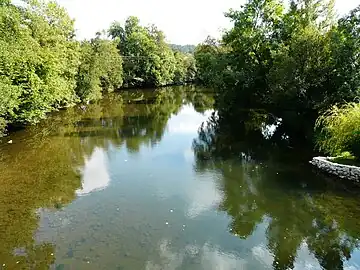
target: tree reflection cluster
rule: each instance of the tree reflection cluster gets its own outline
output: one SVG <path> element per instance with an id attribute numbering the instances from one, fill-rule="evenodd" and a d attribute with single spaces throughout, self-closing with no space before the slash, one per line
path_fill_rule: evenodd
<path id="1" fill-rule="evenodd" d="M 75 199 L 76 191 L 82 186 L 80 172 L 76 169 L 84 166 L 85 159 L 91 155 L 95 148 L 107 149 L 111 146 L 116 147 L 125 147 L 129 153 L 136 154 L 142 145 L 153 146 L 160 141 L 166 129 L 167 122 L 171 115 L 178 113 L 183 104 L 192 103 L 198 112 L 203 112 L 208 109 L 212 108 L 214 100 L 211 94 L 203 94 L 198 88 L 181 86 L 172 88 L 168 87 L 155 90 L 141 91 L 133 91 L 111 94 L 99 102 L 85 106 L 70 108 L 56 113 L 36 126 L 31 126 L 12 135 L 13 145 L 3 145 L 0 154 L 0 237 L 2 241 L 0 247 L 0 268 L 2 264 L 11 269 L 48 269 L 55 261 L 55 245 L 51 243 L 38 244 L 34 239 L 34 234 L 37 230 L 39 216 L 36 210 L 44 208 L 57 210 Z M 139 95 L 144 101 L 139 103 Z"/>
<path id="2" fill-rule="evenodd" d="M 241 119 L 235 119 L 233 124 L 221 118 L 221 114 L 215 114 L 199 129 L 198 136 L 193 143 L 196 159 L 196 170 L 200 173 L 207 171 L 214 171 L 221 172 L 221 177 L 219 185 L 223 190 L 224 198 L 219 208 L 230 216 L 232 220 L 230 227 L 232 233 L 243 239 L 250 237 L 259 225 L 268 219 L 268 225 L 266 231 L 268 249 L 274 256 L 272 269 L 295 269 L 297 254 L 304 242 L 323 269 L 344 269 L 346 261 L 350 259 L 353 251 L 359 247 L 360 225 L 360 212 L 359 189 L 351 186 L 351 192 L 346 191 L 334 181 L 312 171 L 307 163 L 309 155 L 306 149 L 293 148 L 291 139 L 286 134 L 286 128 L 281 123 L 275 126 L 279 121 L 273 115 L 253 110 L 243 111 Z M 267 136 L 264 132 L 264 126 L 273 130 L 271 136 Z"/>

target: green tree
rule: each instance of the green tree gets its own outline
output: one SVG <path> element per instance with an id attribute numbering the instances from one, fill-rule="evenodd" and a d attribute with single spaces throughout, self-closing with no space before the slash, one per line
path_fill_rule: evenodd
<path id="1" fill-rule="evenodd" d="M 73 104 L 77 99 L 74 91 L 75 85 L 75 79 L 78 63 L 78 44 L 74 39 L 73 22 L 62 8 L 53 2 L 27 1 L 23 7 L 15 6 L 9 3 L 0 6 L 0 26 L 2 34 L 0 38 L 0 69 L 1 85 L 0 94 L 5 98 L 0 101 L 0 118 L 2 123 L 16 123 L 23 124 L 36 122 L 45 117 L 46 113 L 58 108 Z"/>
<path id="2" fill-rule="evenodd" d="M 237 11 L 231 10 L 225 15 L 233 21 L 233 27 L 225 33 L 221 41 L 217 43 L 209 39 L 204 43 L 198 46 L 195 52 L 198 80 L 207 85 L 215 86 L 218 90 L 216 104 L 220 119 L 236 124 L 240 117 L 244 108 L 258 108 L 265 109 L 283 119 L 284 126 L 292 127 L 291 134 L 298 138 L 302 137 L 310 144 L 313 140 L 313 126 L 319 113 L 335 104 L 354 101 L 359 95 L 360 84 L 359 43 L 360 7 L 336 21 L 336 15 L 334 11 L 334 1 L 318 0 L 296 0 L 289 1 L 289 8 L 285 8 L 281 1 L 273 0 L 250 0 Z"/>
<path id="3" fill-rule="evenodd" d="M 111 92 L 121 87 L 123 79 L 122 66 L 122 59 L 118 52 L 116 43 L 112 41 L 101 39 L 99 34 L 98 36 L 90 41 L 84 41 L 81 45 L 81 63 L 77 75 L 77 80 L 76 93 L 83 101 L 90 101 L 100 99 L 103 91 Z"/>
<path id="4" fill-rule="evenodd" d="M 118 22 L 114 22 L 110 27 L 108 31 L 111 38 L 119 42 L 118 49 L 124 60 L 123 68 L 124 70 L 124 87 L 147 86 L 162 86 L 175 83 L 178 84 L 193 80 L 195 75 L 194 62 L 191 56 L 177 51 L 173 51 L 170 46 L 166 43 L 164 33 L 153 25 L 147 27 L 141 26 L 138 18 L 131 16 L 126 21 L 124 27 Z"/>
<path id="5" fill-rule="evenodd" d="M 129 86 L 152 85 L 159 85 L 161 82 L 161 75 L 160 71 L 161 63 L 161 59 L 157 52 L 157 45 L 156 38 L 162 38 L 154 33 L 150 34 L 149 30 L 145 27 L 140 26 L 138 17 L 130 17 L 126 20 L 124 28 L 118 23 L 113 23 L 109 30 L 109 35 L 114 39 L 116 39 L 120 42 L 118 47 L 124 60 L 124 82 L 125 86 Z"/>

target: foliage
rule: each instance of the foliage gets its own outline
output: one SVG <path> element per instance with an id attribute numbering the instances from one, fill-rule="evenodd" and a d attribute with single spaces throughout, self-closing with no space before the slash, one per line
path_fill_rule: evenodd
<path id="1" fill-rule="evenodd" d="M 76 71 L 78 63 L 78 55 L 77 42 L 73 40 L 73 23 L 64 10 L 52 2 L 27 1 L 27 5 L 23 8 L 17 7 L 10 4 L 0 6 L 0 26 L 2 34 L 0 38 L 0 56 L 1 96 L 6 97 L 1 102 L 0 116 L 7 121 L 20 123 L 35 122 L 44 117 L 46 113 L 54 109 L 71 104 L 77 99 L 74 93 Z"/>
<path id="2" fill-rule="evenodd" d="M 340 107 L 335 106 L 319 117 L 316 123 L 316 128 L 320 129 L 321 132 L 317 141 L 318 147 L 322 150 L 330 154 L 338 155 L 347 150 L 358 158 L 360 158 L 360 103 L 350 103 Z"/>
<path id="3" fill-rule="evenodd" d="M 233 23 L 233 27 L 227 31 L 219 42 L 209 39 L 202 44 L 198 45 L 195 51 L 198 81 L 206 85 L 216 86 L 218 93 L 216 103 L 220 118 L 226 119 L 230 122 L 239 121 L 243 108 L 258 108 L 265 109 L 283 119 L 284 124 L 292 126 L 294 136 L 306 138 L 311 143 L 313 134 L 313 126 L 317 117 L 321 111 L 328 109 L 335 104 L 341 104 L 354 101 L 360 94 L 360 6 L 342 18 L 336 20 L 333 0 L 307 0 L 289 1 L 288 9 L 280 0 L 249 0 L 238 11 L 230 10 L 226 15 Z"/>
<path id="4" fill-rule="evenodd" d="M 0 135 L 4 135 L 5 130 L 8 126 L 21 125 L 36 123 L 45 118 L 47 113 L 65 107 L 69 107 L 80 101 L 88 102 L 100 99 L 104 92 L 110 92 L 120 88 L 124 83 L 124 87 L 139 86 L 160 86 L 170 84 L 181 84 L 194 80 L 196 70 L 193 56 L 172 50 L 165 40 L 164 34 L 154 26 L 142 27 L 136 17 L 129 17 L 123 29 L 117 22 L 110 27 L 109 33 L 115 40 L 109 40 L 103 37 L 102 33 L 97 33 L 95 38 L 88 41 L 79 42 L 75 40 L 74 22 L 63 8 L 57 5 L 54 1 L 36 0 L 23 0 L 17 6 L 10 1 L 2 1 L 0 7 L 0 89 Z"/>
<path id="5" fill-rule="evenodd" d="M 119 42 L 118 48 L 124 60 L 124 87 L 149 86 L 161 86 L 176 83 L 182 83 L 193 80 L 194 76 L 194 62 L 191 55 L 177 51 L 173 51 L 170 46 L 166 43 L 164 34 L 156 26 L 152 25 L 147 27 L 141 26 L 138 18 L 131 16 L 126 21 L 124 27 L 118 22 L 114 22 L 111 26 L 108 32 L 112 39 Z"/>
<path id="6" fill-rule="evenodd" d="M 76 93 L 82 100 L 87 101 L 95 100 L 101 98 L 103 90 L 110 92 L 119 88 L 122 84 L 122 59 L 117 50 L 117 44 L 112 41 L 104 40 L 98 36 L 90 41 L 84 41 L 81 45 L 81 63 L 78 70 L 77 79 Z"/>
<path id="7" fill-rule="evenodd" d="M 193 56 L 189 54 L 185 54 L 181 53 L 175 51 L 174 54 L 176 67 L 174 73 L 173 82 L 176 84 L 181 84 L 185 82 L 190 82 L 195 80 L 196 73 L 196 69 L 195 60 Z"/>
<path id="8" fill-rule="evenodd" d="M 221 79 L 222 78 L 218 78 L 224 73 L 218 71 L 223 69 L 225 74 L 225 70 L 227 63 L 225 58 L 224 50 L 218 43 L 216 40 L 208 36 L 204 43 L 198 45 L 195 50 L 194 54 L 196 62 L 197 74 L 197 80 L 201 83 L 208 85 L 220 87 Z"/>
<path id="9" fill-rule="evenodd" d="M 331 159 L 332 162 L 334 162 L 346 165 L 356 166 L 360 166 L 360 163 L 358 159 L 349 152 L 344 152 L 337 156 Z"/>

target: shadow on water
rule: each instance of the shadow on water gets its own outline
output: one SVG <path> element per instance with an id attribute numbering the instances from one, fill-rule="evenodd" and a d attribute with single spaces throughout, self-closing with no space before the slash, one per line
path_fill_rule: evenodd
<path id="1" fill-rule="evenodd" d="M 218 208 L 228 213 L 232 220 L 229 228 L 232 233 L 242 239 L 249 239 L 259 225 L 266 221 L 266 232 L 267 242 L 265 250 L 273 255 L 273 261 L 268 263 L 274 269 L 305 269 L 299 266 L 299 252 L 305 247 L 309 253 L 313 255 L 321 269 L 358 269 L 359 265 L 354 268 L 345 268 L 352 257 L 352 253 L 358 250 L 360 243 L 360 190 L 358 186 L 323 175 L 312 168 L 307 164 L 313 153 L 307 145 L 300 147 L 293 147 L 292 140 L 287 134 L 286 129 L 280 119 L 269 113 L 250 110 L 242 112 L 235 125 L 228 122 L 216 113 L 200 128 L 198 136 L 192 143 L 196 158 L 195 169 L 198 173 L 209 172 L 217 172 L 221 174 L 221 188 L 225 197 Z M 310 263 L 306 269 L 319 269 Z"/>

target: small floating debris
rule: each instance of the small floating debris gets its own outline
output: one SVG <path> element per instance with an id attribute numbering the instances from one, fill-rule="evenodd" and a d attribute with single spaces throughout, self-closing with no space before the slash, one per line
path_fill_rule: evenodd
<path id="1" fill-rule="evenodd" d="M 51 253 L 51 257 L 52 256 L 55 254 Z"/>
<path id="2" fill-rule="evenodd" d="M 186 225 L 185 224 L 182 225 L 185 229 Z"/>
<path id="3" fill-rule="evenodd" d="M 169 223 L 167 222 L 164 223 L 167 225 L 169 225 Z"/>
<path id="4" fill-rule="evenodd" d="M 125 162 L 129 161 L 125 159 L 124 162 Z"/>
<path id="5" fill-rule="evenodd" d="M 119 208 L 115 209 L 118 211 L 121 209 Z"/>
<path id="6" fill-rule="evenodd" d="M 5 264 L 2 264 L 3 267 L 5 267 Z"/>
<path id="7" fill-rule="evenodd" d="M 171 214 L 174 210 L 172 209 L 170 209 Z"/>
<path id="8" fill-rule="evenodd" d="M 12 144 L 13 142 L 13 140 L 9 140 L 8 143 L 8 144 Z"/>

